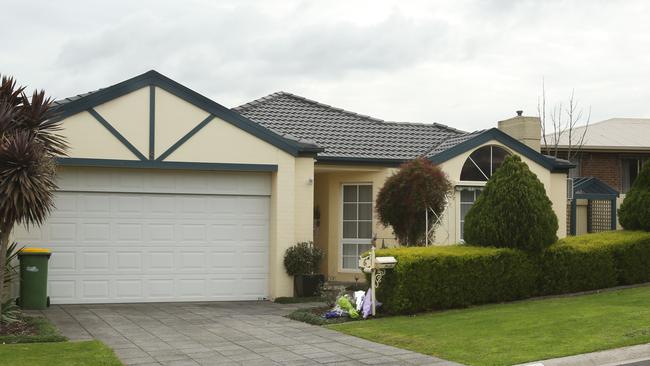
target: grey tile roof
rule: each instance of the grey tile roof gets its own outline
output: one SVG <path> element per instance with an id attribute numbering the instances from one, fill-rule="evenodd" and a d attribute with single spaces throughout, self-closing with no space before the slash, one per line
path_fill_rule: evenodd
<path id="1" fill-rule="evenodd" d="M 286 92 L 278 92 L 232 109 L 248 118 L 282 135 L 289 135 L 302 140 L 311 140 L 326 150 L 318 154 L 319 159 L 336 158 L 349 159 L 406 160 L 425 154 L 445 141 L 467 135 L 467 133 L 439 124 L 389 122 L 337 108 Z"/>
<path id="2" fill-rule="evenodd" d="M 95 93 L 99 91 L 103 90 L 103 88 L 81 94 L 53 101 L 52 104 L 56 107 L 60 106 L 79 99 L 86 97 Z"/>

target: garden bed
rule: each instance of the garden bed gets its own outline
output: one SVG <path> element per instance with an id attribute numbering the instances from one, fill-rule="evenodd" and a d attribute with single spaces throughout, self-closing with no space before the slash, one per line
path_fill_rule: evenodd
<path id="1" fill-rule="evenodd" d="M 317 307 L 307 308 L 296 310 L 286 316 L 288 318 L 294 320 L 303 322 L 314 325 L 323 325 L 338 324 L 347 322 L 361 320 L 359 319 L 352 319 L 348 317 L 343 317 L 327 319 L 322 316 L 325 312 L 332 308 L 328 306 L 323 306 L 321 307 Z"/>
<path id="2" fill-rule="evenodd" d="M 45 318 L 41 317 L 25 317 L 19 317 L 19 320 L 11 323 L 3 324 L 2 330 L 0 330 L 0 344 L 27 343 L 62 342 L 68 339 L 61 335 L 56 327 Z"/>

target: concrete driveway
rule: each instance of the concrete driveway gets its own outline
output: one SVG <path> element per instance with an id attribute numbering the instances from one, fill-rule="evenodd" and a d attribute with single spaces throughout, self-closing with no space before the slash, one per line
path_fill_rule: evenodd
<path id="1" fill-rule="evenodd" d="M 290 320 L 282 316 L 296 309 L 296 305 L 283 305 L 266 302 L 214 302 L 210 303 L 181 303 L 70 305 L 54 306 L 43 312 L 70 340 L 98 339 L 113 348 L 125 365 L 172 365 L 177 366 L 194 365 L 424 365 L 448 366 L 456 364 L 443 360 L 345 335 L 328 329 Z"/>

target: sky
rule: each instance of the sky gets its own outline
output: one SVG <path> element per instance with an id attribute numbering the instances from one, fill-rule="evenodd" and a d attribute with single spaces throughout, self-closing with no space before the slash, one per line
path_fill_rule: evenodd
<path id="1" fill-rule="evenodd" d="M 108 86 L 153 69 L 230 108 L 277 91 L 286 91 L 341 108 L 391 121 L 441 123 L 466 131 L 494 127 L 497 121 L 514 116 L 516 110 L 524 110 L 525 115 L 536 115 L 543 82 L 549 107 L 567 102 L 572 90 L 585 113 L 591 109 L 591 123 L 614 117 L 650 117 L 650 1 L 507 1 L 503 0 L 449 1 L 382 1 L 378 0 L 332 1 L 226 1 L 214 0 L 162 1 L 2 1 L 3 20 L 0 24 L 0 74 L 13 76 L 30 89 L 42 89 L 57 99 Z"/>

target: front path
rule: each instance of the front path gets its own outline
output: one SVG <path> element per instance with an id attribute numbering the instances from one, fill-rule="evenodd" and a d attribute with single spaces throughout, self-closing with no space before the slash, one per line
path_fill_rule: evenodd
<path id="1" fill-rule="evenodd" d="M 70 340 L 98 339 L 113 348 L 125 365 L 167 365 L 171 366 L 222 365 L 424 365 L 446 366 L 457 364 L 405 350 L 368 341 L 324 328 L 290 320 L 282 316 L 296 309 L 298 305 L 284 305 L 267 302 L 215 302 L 211 303 L 167 303 L 133 304 L 69 305 L 54 306 L 43 312 Z"/>

